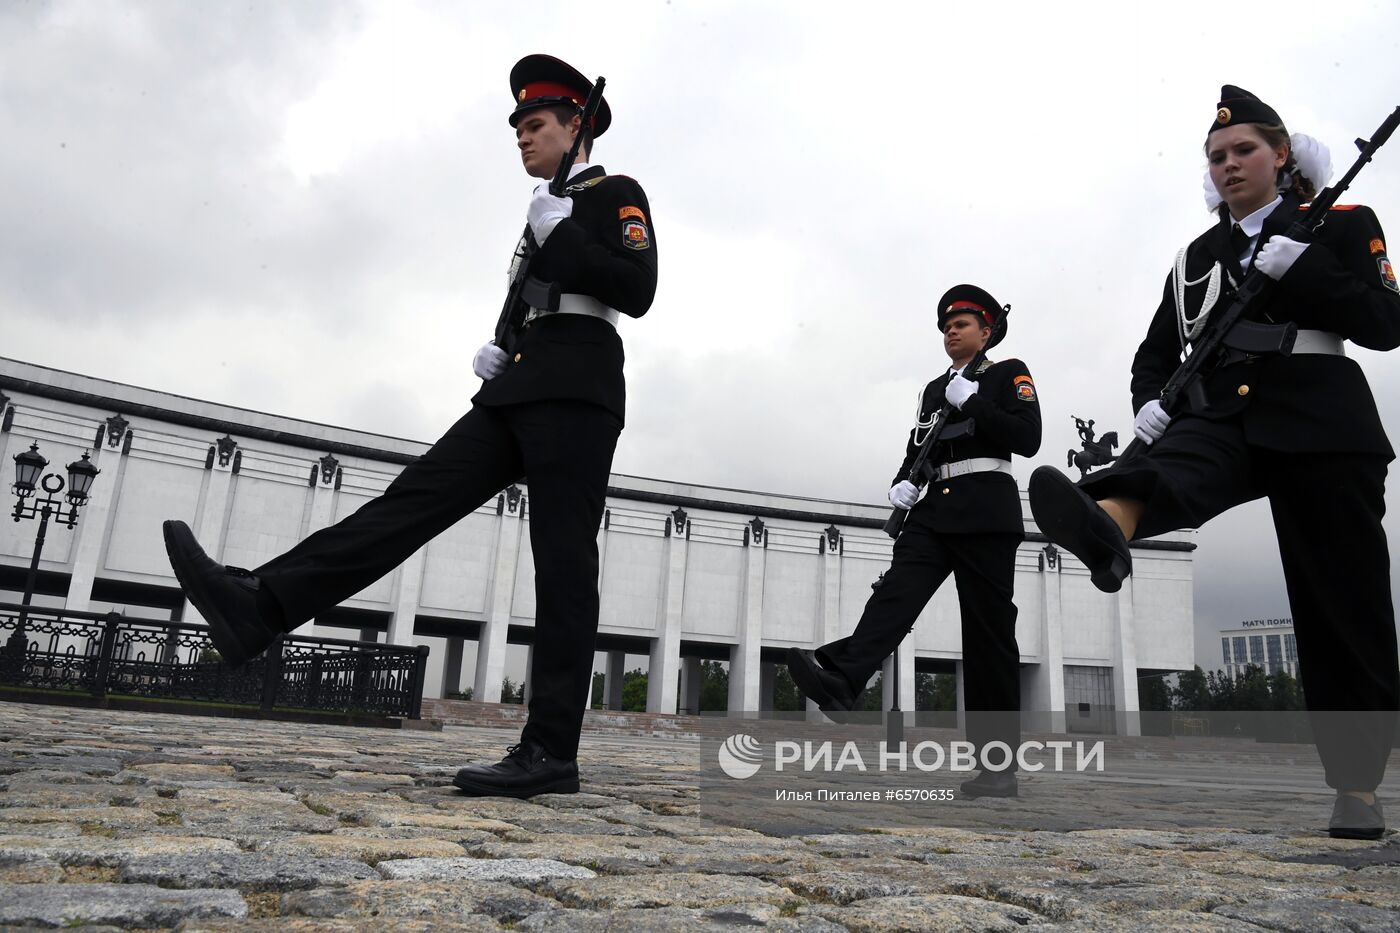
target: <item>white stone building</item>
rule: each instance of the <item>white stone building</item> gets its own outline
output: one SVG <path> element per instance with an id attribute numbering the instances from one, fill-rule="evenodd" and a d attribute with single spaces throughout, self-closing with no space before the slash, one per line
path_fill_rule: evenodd
<path id="1" fill-rule="evenodd" d="M 1267 676 L 1283 670 L 1295 678 L 1299 676 L 1296 639 L 1291 618 L 1243 620 L 1238 627 L 1220 631 L 1222 650 L 1222 669 L 1232 677 L 1240 676 L 1251 666 L 1260 668 Z"/>
<path id="2" fill-rule="evenodd" d="M 159 618 L 198 619 L 176 588 L 161 542 L 161 520 L 182 517 L 216 560 L 251 568 L 349 513 L 379 492 L 428 445 L 215 404 L 0 358 L 0 459 L 6 488 L 13 480 L 12 457 L 36 440 L 54 470 L 90 449 L 101 472 L 77 529 L 50 528 L 35 603 Z M 600 536 L 602 604 L 598 648 L 606 653 L 611 697 L 619 696 L 626 655 L 648 657 L 649 711 L 696 710 L 701 659 L 728 661 L 731 711 L 770 708 L 775 660 L 791 645 L 816 646 L 853 630 L 875 579 L 888 566 L 892 543 L 881 531 L 887 507 L 717 488 L 614 474 Z M 1028 538 L 1018 553 L 1016 593 L 1025 710 L 1067 712 L 1066 728 L 1093 728 L 1108 713 L 1138 709 L 1137 678 L 1193 666 L 1192 549 L 1188 534 L 1176 534 L 1134 546 L 1134 574 L 1117 595 L 1101 594 L 1074 557 L 1056 553 L 1035 530 L 1026 509 Z M 435 696 L 470 685 L 479 701 L 499 699 L 508 652 L 528 652 L 536 609 L 528 539 L 529 489 L 512 487 L 420 550 L 401 567 L 316 621 L 316 633 L 344 637 L 351 633 L 431 646 L 428 694 Z M 961 644 L 955 588 L 947 584 L 935 597 L 900 650 L 900 708 L 915 709 L 912 671 L 960 673 Z M 34 542 L 34 522 L 0 522 L 0 601 L 18 601 Z"/>

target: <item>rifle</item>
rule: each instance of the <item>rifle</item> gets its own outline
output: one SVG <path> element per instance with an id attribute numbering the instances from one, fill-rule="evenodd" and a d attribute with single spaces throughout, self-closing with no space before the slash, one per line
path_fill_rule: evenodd
<path id="1" fill-rule="evenodd" d="M 937 413 L 922 443 L 909 472 L 908 480 L 922 487 L 927 462 L 939 442 L 974 435 L 976 422 L 970 418 L 951 428 L 947 428 L 947 421 L 954 407 L 946 400 Z M 901 532 L 910 510 L 894 507 L 889 518 L 883 527 L 884 532 L 892 538 L 897 538 Z M 964 373 L 976 374 L 986 357 L 985 345 L 963 369 Z M 998 309 L 999 313 L 987 343 L 992 343 L 996 337 L 998 329 L 1003 327 L 1008 308 Z"/>
<path id="2" fill-rule="evenodd" d="M 547 283 L 528 274 L 531 261 L 539 248 L 528 222 L 521 238 L 516 267 L 495 329 L 494 344 L 509 353 L 513 339 L 530 308 L 538 308 L 552 311 L 558 308 L 560 291 L 557 283 Z M 580 129 L 567 153 L 563 156 L 549 185 L 549 192 L 557 198 L 564 195 L 570 173 L 582 144 L 586 130 L 593 119 L 602 101 L 605 79 L 600 76 L 592 86 L 582 111 Z"/>
<path id="3" fill-rule="evenodd" d="M 1271 355 L 1291 355 L 1297 331 L 1297 323 L 1266 324 L 1246 319 L 1247 313 L 1268 299 L 1275 282 L 1252 265 L 1227 309 L 1212 324 L 1204 338 L 1197 344 L 1164 385 L 1159 398 L 1163 410 L 1172 417 L 1187 409 L 1202 410 L 1209 406 L 1204 387 L 1205 379 L 1234 354 Z M 1400 107 L 1396 107 L 1369 140 L 1359 138 L 1354 141 L 1361 154 L 1341 179 L 1315 196 L 1304 215 L 1289 227 L 1286 236 L 1300 242 L 1310 242 L 1331 207 L 1400 124 Z M 1148 446 L 1136 437 L 1119 458 L 1119 465 Z"/>

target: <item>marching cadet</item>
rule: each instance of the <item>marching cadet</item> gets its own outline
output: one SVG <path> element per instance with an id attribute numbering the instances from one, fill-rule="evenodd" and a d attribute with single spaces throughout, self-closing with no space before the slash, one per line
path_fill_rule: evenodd
<path id="1" fill-rule="evenodd" d="M 1086 563 L 1098 588 L 1113 593 L 1132 570 L 1128 541 L 1196 526 L 1243 502 L 1269 498 L 1296 632 L 1302 688 L 1310 711 L 1334 711 L 1315 719 L 1314 729 L 1328 784 L 1337 791 L 1329 831 L 1335 837 L 1378 838 L 1385 824 L 1376 795 L 1389 752 L 1400 691 L 1387 543 L 1382 524 L 1387 463 L 1394 457 L 1364 374 L 1345 352 L 1345 341 L 1380 351 L 1400 346 L 1400 295 L 1376 215 L 1364 205 L 1335 206 L 1309 242 L 1296 242 L 1284 233 L 1332 173 L 1327 150 L 1308 136 L 1290 136 L 1276 111 L 1248 91 L 1227 84 L 1221 92 L 1204 146 L 1208 162 L 1208 204 L 1218 212 L 1218 222 L 1180 251 L 1131 370 L 1136 435 L 1148 448 L 1075 485 L 1053 468 L 1040 467 L 1029 483 L 1032 512 L 1042 532 Z M 1299 327 L 1292 355 L 1233 355 L 1204 381 L 1208 407 L 1170 416 L 1157 399 L 1186 349 L 1211 331 L 1213 309 L 1223 308 L 1251 265 L 1276 283 L 1259 320 Z"/>
<path id="2" fill-rule="evenodd" d="M 911 630 L 924 606 L 950 573 L 955 577 L 961 612 L 965 697 L 969 740 L 977 746 L 979 762 L 988 742 L 1005 741 L 1014 755 L 1019 743 L 1019 651 L 1015 636 L 1017 609 L 1012 600 L 1015 556 L 1024 534 L 1020 497 L 1011 469 L 1011 454 L 1030 457 L 1041 444 L 1041 419 L 1035 384 L 1024 363 L 1017 359 L 981 362 L 973 373 L 965 371 L 979 352 L 993 348 L 1005 335 L 1005 311 L 984 289 L 961 284 L 947 292 L 938 304 L 937 320 L 952 367 L 923 389 L 903 462 L 887 495 L 892 505 L 909 513 L 894 547 L 893 563 L 876 587 L 853 634 L 814 650 L 789 648 L 788 663 L 795 683 L 825 711 L 850 711 L 868 680 Z M 960 786 L 968 796 L 1017 796 L 1014 762 L 1004 771 L 984 766 L 980 774 Z M 947 425 L 928 460 L 927 495 L 919 499 L 924 477 L 909 477 L 919 451 L 945 402 L 951 407 Z"/>
<path id="3" fill-rule="evenodd" d="M 532 309 L 509 335 L 510 352 L 489 342 L 476 353 L 472 370 L 485 381 L 468 412 L 422 457 L 406 467 L 380 497 L 253 571 L 221 566 L 204 553 L 183 521 L 165 522 L 166 547 L 179 582 L 205 619 L 221 656 L 235 666 L 263 652 L 279 632 L 289 631 L 366 587 L 507 486 L 528 477 L 537 607 L 528 720 L 519 741 L 498 764 L 463 767 L 453 782 L 469 795 L 528 796 L 578 791 L 577 745 L 589 689 L 599 608 L 597 537 L 614 449 L 624 420 L 623 345 L 617 331 L 619 316 L 641 317 L 651 307 L 657 282 L 657 243 L 649 203 L 638 182 L 589 162 L 593 140 L 607 131 L 612 114 L 604 100 L 590 125 L 582 125 L 582 107 L 592 83 L 570 65 L 544 54 L 522 58 L 509 73 L 514 110 L 508 116 L 526 174 L 543 180 L 528 203 L 528 232 L 516 254 L 515 276 L 527 255 L 529 275 L 557 286 L 557 307 Z M 584 136 L 563 197 L 552 196 L 547 186 L 579 134 Z"/>

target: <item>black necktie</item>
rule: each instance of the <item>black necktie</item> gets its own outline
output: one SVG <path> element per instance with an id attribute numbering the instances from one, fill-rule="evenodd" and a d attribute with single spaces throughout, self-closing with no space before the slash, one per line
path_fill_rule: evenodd
<path id="1" fill-rule="evenodd" d="M 1244 232 L 1239 224 L 1233 224 L 1230 236 L 1230 243 L 1236 257 L 1245 256 L 1247 250 L 1248 250 L 1251 238 Z"/>

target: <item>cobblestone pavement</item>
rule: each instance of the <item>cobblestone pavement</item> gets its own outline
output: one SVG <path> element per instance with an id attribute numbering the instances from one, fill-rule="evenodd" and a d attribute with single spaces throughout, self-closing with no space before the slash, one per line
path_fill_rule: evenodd
<path id="1" fill-rule="evenodd" d="M 259 930 L 699 931 L 745 929 L 836 931 L 1185 930 L 1237 931 L 1400 930 L 1400 837 L 1373 842 L 1331 841 L 1314 829 L 1241 829 L 1244 824 L 1181 829 L 1128 827 L 1067 831 L 930 828 L 772 835 L 703 817 L 697 781 L 699 741 L 585 736 L 581 756 L 584 792 L 523 801 L 463 798 L 445 783 L 463 762 L 498 758 L 514 732 L 448 726 L 440 734 L 0 704 L 0 925 L 100 929 Z"/>

